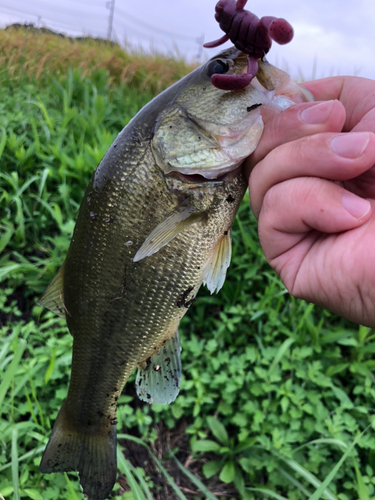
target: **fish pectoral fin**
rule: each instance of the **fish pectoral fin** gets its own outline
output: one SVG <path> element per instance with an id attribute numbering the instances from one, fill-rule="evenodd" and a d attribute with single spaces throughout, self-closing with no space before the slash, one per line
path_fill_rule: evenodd
<path id="1" fill-rule="evenodd" d="M 64 263 L 44 292 L 42 296 L 38 301 L 37 304 L 47 308 L 53 312 L 57 315 L 64 318 L 66 317 L 66 309 L 64 303 L 63 287 L 64 279 Z"/>
<path id="2" fill-rule="evenodd" d="M 232 250 L 231 239 L 231 230 L 228 230 L 217 244 L 204 270 L 203 277 L 203 284 L 205 284 L 209 290 L 211 294 L 216 290 L 217 293 L 223 286 L 226 276 L 226 272 L 230 264 Z"/>
<path id="3" fill-rule="evenodd" d="M 133 259 L 134 262 L 138 262 L 144 258 L 152 255 L 157 252 L 168 243 L 182 231 L 191 225 L 201 220 L 205 215 L 205 213 L 195 212 L 193 210 L 190 206 L 180 206 L 166 217 L 147 237 L 137 252 Z"/>
<path id="4" fill-rule="evenodd" d="M 271 91 L 276 90 L 282 87 L 287 84 L 290 80 L 290 76 L 284 71 L 270 64 L 265 58 L 258 61 L 258 71 L 256 76 L 259 81 L 267 90 Z"/>
<path id="5" fill-rule="evenodd" d="M 136 389 L 138 397 L 144 402 L 158 404 L 169 404 L 175 400 L 179 392 L 182 371 L 180 355 L 181 349 L 178 331 L 177 329 L 175 334 L 164 342 L 158 351 L 152 356 L 147 361 L 143 367 L 139 367 L 136 379 Z"/>
<path id="6" fill-rule="evenodd" d="M 75 424 L 71 422 L 67 416 L 64 403 L 58 415 L 39 467 L 42 473 L 78 471 L 83 492 L 91 499 L 106 499 L 112 490 L 116 480 L 117 472 L 116 447 L 116 426 L 107 422 L 99 426 L 77 428 Z"/>

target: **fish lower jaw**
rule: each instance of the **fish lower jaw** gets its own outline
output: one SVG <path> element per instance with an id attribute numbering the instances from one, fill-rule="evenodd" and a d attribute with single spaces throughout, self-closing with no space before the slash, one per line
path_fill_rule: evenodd
<path id="1" fill-rule="evenodd" d="M 234 163 L 232 162 L 226 167 L 220 168 L 216 170 L 212 170 L 205 172 L 198 173 L 197 171 L 188 172 L 179 170 L 174 170 L 169 172 L 166 177 L 183 183 L 191 185 L 191 187 L 212 184 L 220 184 L 231 181 L 237 174 L 242 165 L 244 158 Z"/>

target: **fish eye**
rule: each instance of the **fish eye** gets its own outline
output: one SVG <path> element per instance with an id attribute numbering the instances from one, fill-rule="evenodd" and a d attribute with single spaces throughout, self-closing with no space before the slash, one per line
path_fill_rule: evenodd
<path id="1" fill-rule="evenodd" d="M 207 73 L 209 77 L 210 77 L 215 74 L 226 74 L 229 69 L 229 67 L 228 63 L 220 59 L 216 59 L 212 61 L 208 65 L 207 69 Z"/>

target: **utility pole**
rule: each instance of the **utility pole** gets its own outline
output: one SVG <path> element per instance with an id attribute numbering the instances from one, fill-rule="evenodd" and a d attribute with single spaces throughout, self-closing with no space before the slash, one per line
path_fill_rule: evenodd
<path id="1" fill-rule="evenodd" d="M 201 61 L 201 57 L 203 52 L 203 46 L 204 42 L 205 34 L 202 34 L 200 37 L 196 38 L 196 42 L 198 45 L 198 51 L 196 57 L 196 58 L 199 62 Z"/>
<path id="2" fill-rule="evenodd" d="M 110 10 L 109 21 L 108 30 L 107 39 L 110 40 L 112 35 L 113 20 L 114 12 L 115 0 L 111 0 L 106 3 L 106 7 Z"/>

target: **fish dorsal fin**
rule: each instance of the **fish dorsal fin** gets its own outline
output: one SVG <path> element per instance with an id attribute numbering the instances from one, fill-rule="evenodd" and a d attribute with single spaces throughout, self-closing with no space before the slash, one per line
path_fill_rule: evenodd
<path id="1" fill-rule="evenodd" d="M 204 213 L 194 212 L 192 207 L 188 206 L 180 206 L 166 217 L 147 237 L 137 252 L 133 259 L 134 262 L 138 262 L 144 258 L 152 255 L 157 252 L 166 245 L 176 236 L 182 231 L 194 223 L 202 219 L 205 215 Z"/>
<path id="2" fill-rule="evenodd" d="M 64 274 L 64 263 L 63 265 L 53 279 L 44 292 L 42 296 L 37 303 L 42 306 L 50 310 L 59 316 L 65 318 L 66 312 L 64 302 L 63 288 Z"/>
<path id="3" fill-rule="evenodd" d="M 147 360 L 144 366 L 138 368 L 136 380 L 136 389 L 138 397 L 143 401 L 148 403 L 163 404 L 169 404 L 175 400 L 179 392 L 182 371 L 180 355 L 181 349 L 178 331 L 177 329 L 175 334 L 164 342 L 158 351 Z"/>
<path id="4" fill-rule="evenodd" d="M 230 264 L 232 248 L 231 241 L 231 230 L 228 230 L 217 244 L 212 255 L 205 268 L 203 276 L 203 284 L 205 284 L 212 295 L 216 288 L 217 293 L 222 287 L 224 283 L 226 275 L 226 272 Z"/>

